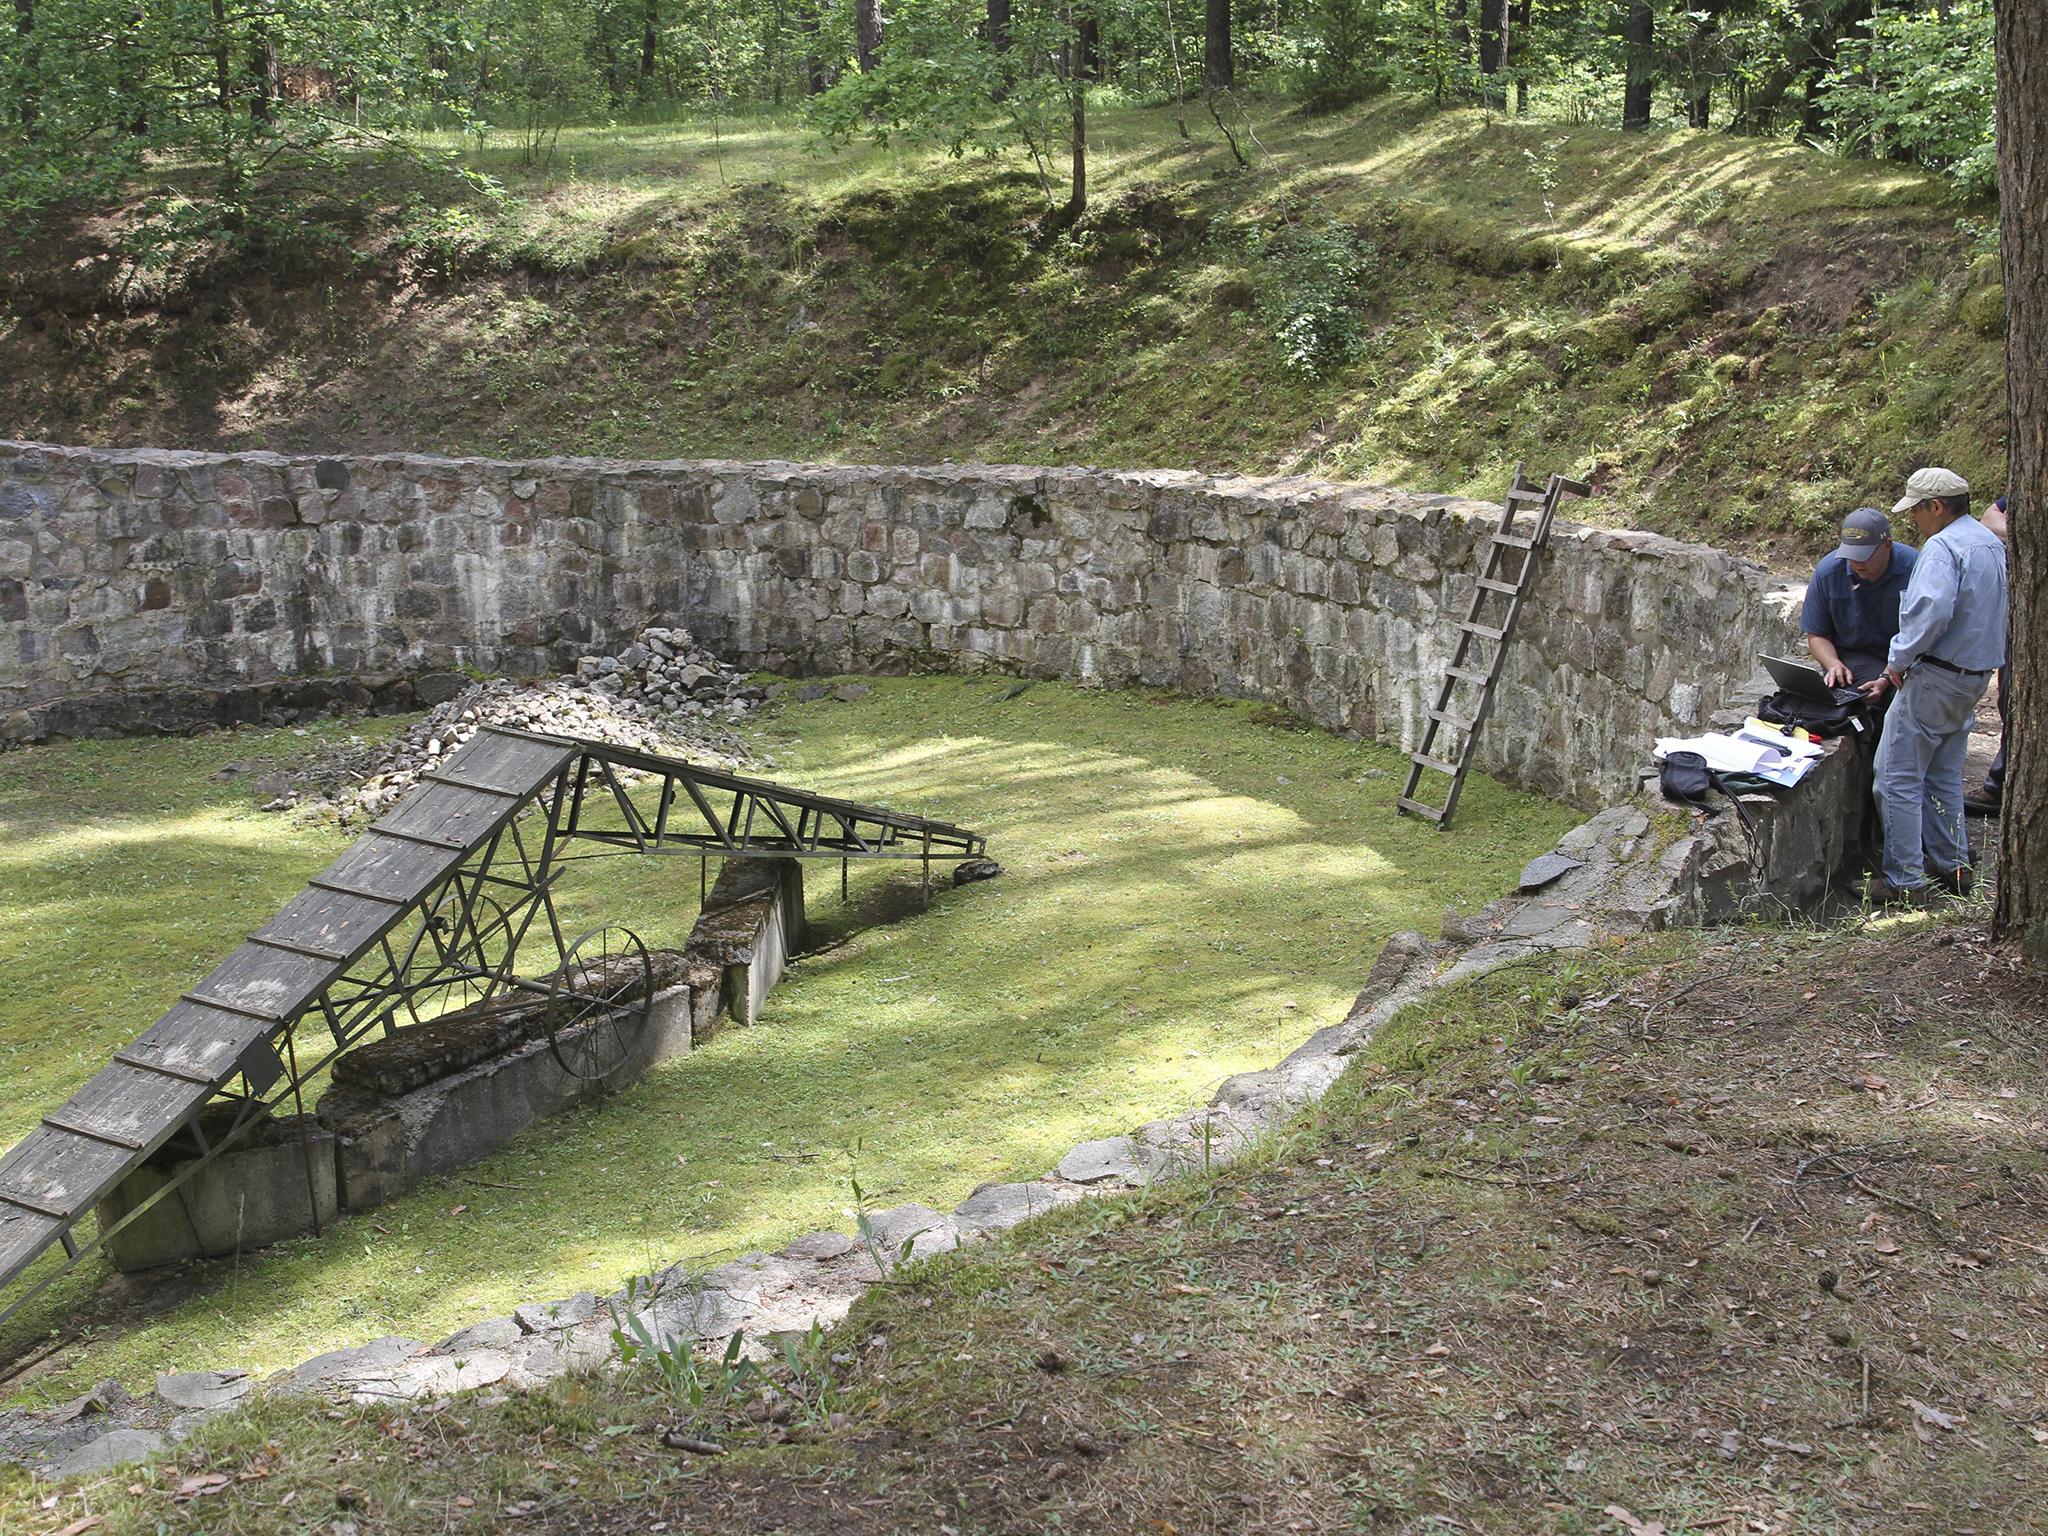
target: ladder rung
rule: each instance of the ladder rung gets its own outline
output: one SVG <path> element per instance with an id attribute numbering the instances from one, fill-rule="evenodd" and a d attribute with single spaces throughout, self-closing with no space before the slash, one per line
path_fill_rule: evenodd
<path id="1" fill-rule="evenodd" d="M 1498 641 L 1504 638 L 1505 630 L 1487 627 L 1471 620 L 1460 622 L 1459 628 L 1491 641 Z"/>
<path id="2" fill-rule="evenodd" d="M 1446 669 L 1447 677 L 1467 681 L 1482 687 L 1490 686 L 1492 679 L 1488 673 L 1460 667 L 1451 667 Z"/>
<path id="3" fill-rule="evenodd" d="M 1411 754 L 1411 762 L 1419 766 L 1445 774 L 1455 776 L 1460 770 L 1457 764 L 1433 757 L 1418 752 Z"/>
<path id="4" fill-rule="evenodd" d="M 1516 584 L 1483 577 L 1477 579 L 1477 584 L 1481 589 L 1508 595 L 1515 595 L 1519 593 L 1520 589 Z"/>
<path id="5" fill-rule="evenodd" d="M 1532 504 L 1542 504 L 1547 498 L 1547 491 L 1538 489 L 1517 487 L 1506 493 L 1506 500 Z"/>
<path id="6" fill-rule="evenodd" d="M 1492 542 L 1503 546 L 1526 550 L 1533 548 L 1534 544 L 1533 538 L 1504 533 L 1496 533 L 1490 536 Z"/>
<path id="7" fill-rule="evenodd" d="M 1396 796 L 1396 805 L 1401 810 L 1427 818 L 1440 823 L 1444 814 L 1443 808 L 1428 805 L 1405 796 Z"/>
<path id="8" fill-rule="evenodd" d="M 1443 724 L 1468 732 L 1473 729 L 1475 722 L 1469 719 L 1457 716 L 1442 710 L 1432 709 L 1427 711 L 1428 717 Z"/>

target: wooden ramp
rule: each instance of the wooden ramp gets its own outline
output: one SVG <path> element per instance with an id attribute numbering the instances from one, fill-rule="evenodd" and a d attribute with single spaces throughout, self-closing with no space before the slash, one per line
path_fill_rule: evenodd
<path id="1" fill-rule="evenodd" d="M 549 948 L 540 970 L 563 965 L 571 946 L 556 916 L 551 889 L 567 858 L 624 854 L 923 860 L 928 887 L 931 861 L 982 857 L 986 839 L 964 828 L 599 743 L 488 727 L 445 761 L 83 1087 L 0 1160 L 0 1287 L 8 1287 L 55 1245 L 74 1263 L 107 1237 L 98 1231 L 82 1246 L 75 1232 L 109 1190 L 178 1135 L 191 1172 L 288 1099 L 303 1112 L 301 1089 L 338 1054 L 367 1037 L 459 1003 L 523 988 L 516 952 L 530 933 Z M 659 781 L 652 811 L 627 794 L 628 774 Z M 210 1140 L 198 1114 L 211 1103 L 229 1108 Z M 175 1181 L 123 1219 L 129 1221 L 180 1185 Z M 27 1301 L 24 1294 L 0 1311 L 3 1320 Z"/>

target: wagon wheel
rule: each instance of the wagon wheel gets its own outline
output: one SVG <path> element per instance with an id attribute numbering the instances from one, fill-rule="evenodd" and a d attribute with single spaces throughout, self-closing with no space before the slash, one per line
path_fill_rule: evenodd
<path id="1" fill-rule="evenodd" d="M 506 907 L 489 895 L 478 895 L 466 908 L 458 893 L 451 892 L 436 909 L 432 917 L 442 967 L 453 974 L 443 989 L 441 1012 L 453 1012 L 487 1000 L 503 992 L 503 979 L 511 974 L 510 955 L 518 938 Z"/>
<path id="2" fill-rule="evenodd" d="M 605 1083 L 623 1067 L 647 1019 L 653 990 L 652 968 L 646 948 L 636 934 L 621 927 L 608 927 L 584 932 L 565 951 L 561 966 L 549 979 L 548 1029 L 550 1050 L 561 1069 L 573 1078 L 594 1083 Z"/>

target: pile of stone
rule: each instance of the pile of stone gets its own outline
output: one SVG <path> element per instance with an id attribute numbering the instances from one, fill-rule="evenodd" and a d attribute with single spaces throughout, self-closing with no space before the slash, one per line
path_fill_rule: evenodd
<path id="1" fill-rule="evenodd" d="M 644 751 L 736 768 L 753 758 L 734 728 L 766 700 L 766 692 L 697 644 L 685 629 L 653 626 L 615 655 L 582 658 L 573 678 L 532 680 L 490 679 L 465 685 L 393 739 L 373 745 L 356 736 L 290 771 L 267 771 L 261 762 L 231 764 L 218 776 L 228 780 L 246 775 L 267 809 L 331 816 L 347 827 L 372 819 L 393 805 L 430 771 L 484 728 L 492 726 L 595 739 Z"/>

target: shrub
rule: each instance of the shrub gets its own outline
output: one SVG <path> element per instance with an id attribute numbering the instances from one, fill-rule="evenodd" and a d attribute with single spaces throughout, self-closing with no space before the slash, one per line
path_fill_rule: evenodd
<path id="1" fill-rule="evenodd" d="M 1274 231 L 1242 226 L 1222 232 L 1218 243 L 1234 247 L 1251 265 L 1252 308 L 1278 347 L 1284 369 L 1300 378 L 1316 379 L 1357 356 L 1364 339 L 1363 312 L 1377 292 L 1379 251 L 1354 229 L 1331 219 L 1317 223 L 1286 223 Z"/>
<path id="2" fill-rule="evenodd" d="M 1827 83 L 1827 98 L 1838 139 L 1851 152 L 1910 161 L 1945 175 L 1968 197 L 1996 195 L 1997 171 L 1994 115 L 1995 57 L 1991 0 L 1952 0 L 1945 11 L 1881 11 L 1869 24 L 1869 36 L 1844 40 Z"/>

